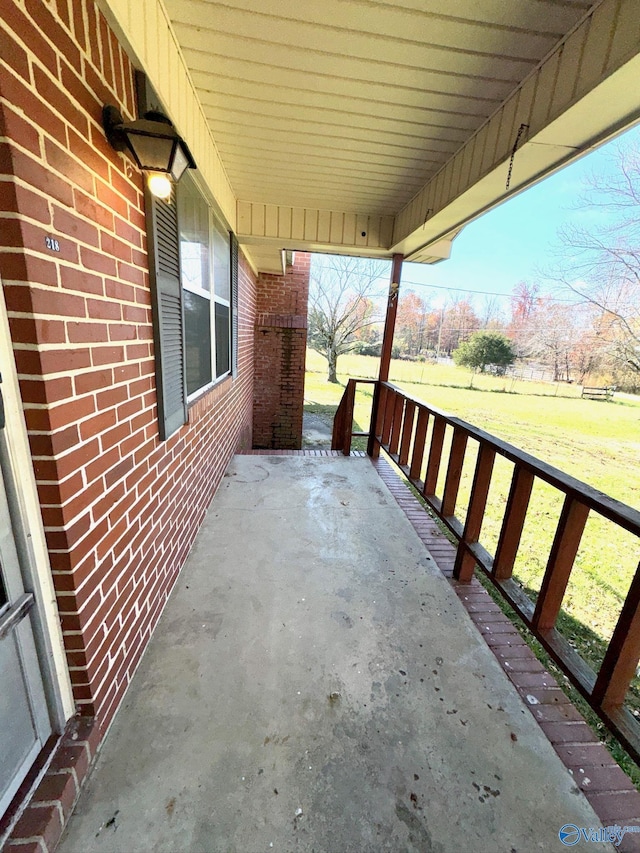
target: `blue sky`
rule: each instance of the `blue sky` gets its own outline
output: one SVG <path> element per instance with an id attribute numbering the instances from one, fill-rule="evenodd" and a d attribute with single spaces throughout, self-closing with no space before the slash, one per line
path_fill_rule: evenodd
<path id="1" fill-rule="evenodd" d="M 576 221 L 590 215 L 589 211 L 576 207 L 586 178 L 591 174 L 605 172 L 611 168 L 607 150 L 621 141 L 640 141 L 640 125 L 626 133 L 467 225 L 453 243 L 451 258 L 434 266 L 404 263 L 401 290 L 412 290 L 434 306 L 445 304 L 448 292 L 411 284 L 415 282 L 447 288 L 460 288 L 476 292 L 488 291 L 508 295 L 519 281 L 540 282 L 544 291 L 545 287 L 539 271 L 550 266 L 560 247 L 558 231 L 564 224 Z M 509 301 L 505 298 L 499 302 L 506 307 Z"/>

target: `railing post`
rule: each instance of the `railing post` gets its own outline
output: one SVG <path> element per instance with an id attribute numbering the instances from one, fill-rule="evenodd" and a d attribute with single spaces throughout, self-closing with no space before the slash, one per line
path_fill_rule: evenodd
<path id="1" fill-rule="evenodd" d="M 462 537 L 457 550 L 453 573 L 455 579 L 462 582 L 471 582 L 476 560 L 466 546 L 478 542 L 487 502 L 495 458 L 495 450 L 485 445 L 480 445 L 471 493 Z"/>
<path id="2" fill-rule="evenodd" d="M 377 437 L 378 433 L 378 422 L 381 398 L 381 383 L 377 381 L 374 387 L 372 406 L 369 429 L 369 436 L 367 446 L 367 455 L 374 459 L 379 457 L 380 447 Z"/>
<path id="3" fill-rule="evenodd" d="M 592 695 L 593 703 L 608 710 L 623 704 L 630 682 L 635 675 L 640 653 L 640 563 L 635 574 L 599 671 Z"/>
<path id="4" fill-rule="evenodd" d="M 349 379 L 345 391 L 343 399 L 345 404 L 344 411 L 340 449 L 345 456 L 349 456 L 350 452 L 352 437 L 355 397 L 356 383 L 354 379 Z"/>
<path id="5" fill-rule="evenodd" d="M 332 450 L 341 449 L 342 445 L 341 443 L 344 431 L 345 391 L 341 399 L 335 414 L 334 417 L 332 433 Z"/>
<path id="6" fill-rule="evenodd" d="M 400 281 L 402 268 L 403 258 L 403 254 L 394 254 L 393 259 L 390 284 L 381 353 L 381 358 L 379 372 L 379 380 L 384 382 L 388 381 L 389 377 L 390 365 L 397 311 Z"/>

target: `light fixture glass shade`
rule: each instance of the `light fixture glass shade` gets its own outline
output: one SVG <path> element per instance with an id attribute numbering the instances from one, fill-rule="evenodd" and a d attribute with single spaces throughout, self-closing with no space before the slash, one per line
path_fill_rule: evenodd
<path id="1" fill-rule="evenodd" d="M 141 135 L 130 131 L 127 135 L 129 147 L 142 170 L 169 172 L 171 162 L 176 141 L 172 139 Z"/>
<path id="2" fill-rule="evenodd" d="M 172 177 L 175 182 L 178 182 L 184 172 L 189 166 L 189 160 L 184 150 L 181 142 L 178 142 L 175 147 L 174 151 L 173 160 L 170 171 Z"/>
<path id="3" fill-rule="evenodd" d="M 103 122 L 107 138 L 112 146 L 118 151 L 129 150 L 142 171 L 168 174 L 176 183 L 187 168 L 197 167 L 186 145 L 166 116 L 158 111 L 149 112 L 141 119 L 128 123 L 124 122 L 118 109 L 107 104 L 103 109 Z"/>

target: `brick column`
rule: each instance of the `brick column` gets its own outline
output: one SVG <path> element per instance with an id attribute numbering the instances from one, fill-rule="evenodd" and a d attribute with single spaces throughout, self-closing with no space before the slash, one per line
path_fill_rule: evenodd
<path id="1" fill-rule="evenodd" d="M 260 274 L 257 286 L 257 306 L 255 332 L 255 358 L 253 436 L 254 447 L 262 449 L 301 449 L 307 324 L 307 311 L 310 264 L 310 254 L 296 252 L 293 266 L 289 268 L 284 276 Z"/>

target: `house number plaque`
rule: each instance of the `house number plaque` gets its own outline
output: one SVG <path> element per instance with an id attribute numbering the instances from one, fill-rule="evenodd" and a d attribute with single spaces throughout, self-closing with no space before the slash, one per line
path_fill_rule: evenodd
<path id="1" fill-rule="evenodd" d="M 45 244 L 48 249 L 56 252 L 60 252 L 60 244 L 58 240 L 52 237 L 46 236 L 45 239 Z"/>

